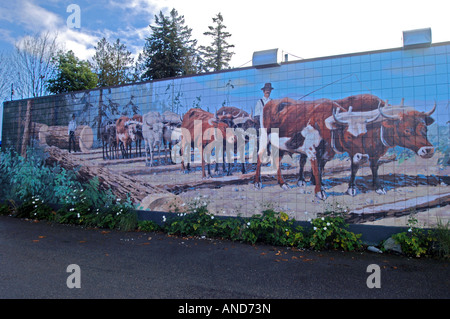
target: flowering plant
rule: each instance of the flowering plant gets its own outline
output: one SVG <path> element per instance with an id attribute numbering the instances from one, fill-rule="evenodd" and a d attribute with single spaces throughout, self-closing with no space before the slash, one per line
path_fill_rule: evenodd
<path id="1" fill-rule="evenodd" d="M 401 246 L 402 251 L 406 254 L 411 256 L 420 257 L 425 254 L 431 250 L 433 239 L 432 235 L 428 232 L 418 227 L 418 221 L 413 212 L 409 217 L 408 222 L 409 227 L 407 231 L 395 234 L 391 237 Z"/>
<path id="2" fill-rule="evenodd" d="M 354 250 L 361 247 L 361 242 L 360 240 L 361 234 L 355 234 L 347 230 L 348 224 L 345 223 L 345 215 L 347 211 L 346 209 L 342 209 L 338 204 L 337 206 L 325 212 L 323 216 L 311 220 L 312 229 L 310 236 L 310 247 L 317 250 L 330 248 L 335 249 Z"/>

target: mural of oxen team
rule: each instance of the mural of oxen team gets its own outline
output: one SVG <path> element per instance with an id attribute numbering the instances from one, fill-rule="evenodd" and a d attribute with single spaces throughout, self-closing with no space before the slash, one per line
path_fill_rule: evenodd
<path id="1" fill-rule="evenodd" d="M 370 223 L 388 226 L 407 226 L 410 213 L 417 213 L 419 221 L 432 227 L 439 221 L 449 221 L 450 189 L 450 96 L 449 85 L 450 41 L 421 47 L 398 48 L 253 66 L 143 82 L 30 99 L 4 102 L 3 111 L 2 145 L 4 149 L 13 149 L 26 156 L 27 146 L 36 145 L 50 151 L 51 163 L 57 162 L 69 171 L 79 166 L 81 181 L 98 176 L 102 187 L 110 189 L 120 198 L 127 194 L 138 209 L 165 212 L 183 211 L 201 197 L 212 214 L 249 217 L 262 212 L 268 207 L 284 212 L 296 220 L 306 221 L 338 206 L 347 210 L 349 223 Z"/>
<path id="2" fill-rule="evenodd" d="M 259 120 L 247 112 L 237 107 L 225 106 L 213 113 L 197 108 L 192 108 L 183 115 L 168 111 L 161 114 L 155 110 L 142 115 L 135 114 L 132 118 L 122 116 L 116 120 L 107 122 L 102 128 L 103 159 L 129 158 L 133 156 L 132 146 L 135 145 L 135 157 L 142 156 L 141 148 L 144 144 L 146 166 L 181 163 L 181 170 L 186 173 L 190 173 L 191 152 L 198 148 L 200 152 L 202 178 L 212 178 L 210 164 L 215 163 L 215 171 L 219 172 L 219 164 L 222 163 L 223 175 L 232 176 L 232 162 L 240 163 L 242 175 L 247 173 L 246 164 L 254 164 L 254 186 L 257 190 L 263 187 L 261 177 L 261 165 L 270 163 L 276 171 L 278 185 L 284 189 L 291 189 L 281 174 L 281 161 L 285 155 L 299 154 L 299 166 L 297 186 L 305 186 L 304 170 L 305 164 L 309 161 L 311 165 L 311 181 L 314 186 L 314 192 L 317 199 L 325 200 L 327 195 L 323 186 L 323 174 L 326 163 L 333 159 L 336 154 L 347 154 L 350 161 L 350 173 L 347 194 L 354 196 L 359 192 L 355 180 L 359 167 L 368 162 L 371 170 L 373 190 L 379 194 L 387 194 L 378 175 L 380 159 L 391 148 L 398 146 L 412 150 L 418 156 L 425 159 L 433 156 L 434 148 L 427 138 L 427 127 L 435 121 L 431 116 L 436 109 L 436 104 L 426 112 L 420 112 L 411 107 L 403 105 L 393 105 L 371 94 L 361 94 L 334 100 L 324 98 L 310 101 L 295 100 L 291 98 L 273 99 L 263 107 L 263 115 Z M 257 156 L 251 156 L 252 149 Z"/>
<path id="3" fill-rule="evenodd" d="M 103 125 L 101 129 L 102 151 L 103 159 L 131 158 L 133 156 L 132 147 L 134 143 L 135 149 L 135 156 L 142 156 L 142 146 L 145 146 L 146 165 L 150 166 L 154 166 L 154 160 L 153 151 L 158 147 L 158 156 L 160 156 L 161 150 L 165 152 L 167 147 L 170 153 L 172 146 L 180 141 L 181 133 L 181 124 L 182 120 L 179 115 L 169 111 L 164 112 L 162 115 L 156 111 L 151 111 L 143 116 L 136 114 L 131 118 L 123 116 L 115 120 L 109 120 Z M 170 160 L 170 154 L 165 153 L 165 161 Z"/>

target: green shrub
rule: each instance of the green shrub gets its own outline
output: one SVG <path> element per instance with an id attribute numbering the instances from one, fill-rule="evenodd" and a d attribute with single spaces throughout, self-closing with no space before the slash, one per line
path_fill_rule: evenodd
<path id="1" fill-rule="evenodd" d="M 47 220 L 51 221 L 55 219 L 55 214 L 50 206 L 45 203 L 39 196 L 31 196 L 27 199 L 17 208 L 16 217 L 23 218 L 35 219 L 40 220 Z"/>
<path id="2" fill-rule="evenodd" d="M 263 242 L 269 244 L 283 246 L 301 246 L 303 239 L 302 228 L 298 225 L 295 229 L 293 225 L 294 220 L 290 220 L 287 214 L 282 212 L 278 213 L 270 209 L 263 211 L 262 215 L 253 215 L 248 221 L 242 231 L 242 240 L 253 244 L 257 242 Z"/>
<path id="3" fill-rule="evenodd" d="M 445 224 L 440 220 L 438 220 L 437 226 L 433 233 L 434 234 L 435 244 L 435 250 L 438 256 L 445 259 L 449 259 L 450 257 L 450 221 Z"/>
<path id="4" fill-rule="evenodd" d="M 392 237 L 401 247 L 403 253 L 409 256 L 420 257 L 426 254 L 430 254 L 432 249 L 433 238 L 432 233 L 426 230 L 417 227 L 418 223 L 414 213 L 409 216 L 408 223 L 409 227 L 408 231 L 395 234 Z"/>
<path id="5" fill-rule="evenodd" d="M 6 203 L 1 203 L 0 206 L 0 216 L 6 216 L 10 215 L 12 211 L 10 205 L 9 205 Z"/>
<path id="6" fill-rule="evenodd" d="M 361 248 L 362 244 L 360 240 L 361 234 L 355 234 L 347 230 L 348 224 L 345 223 L 345 216 L 346 212 L 337 205 L 334 209 L 328 210 L 324 213 L 324 216 L 316 218 L 311 221 L 312 227 L 309 237 L 309 246 L 313 249 L 319 250 L 326 249 L 342 249 L 348 251 L 356 250 Z"/>
<path id="7" fill-rule="evenodd" d="M 161 227 L 156 223 L 153 221 L 145 220 L 143 221 L 138 221 L 137 224 L 137 229 L 138 231 L 147 232 L 153 232 L 161 230 Z"/>

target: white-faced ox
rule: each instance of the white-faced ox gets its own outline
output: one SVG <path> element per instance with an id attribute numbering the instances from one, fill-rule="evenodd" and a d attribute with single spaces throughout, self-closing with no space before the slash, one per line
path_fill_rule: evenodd
<path id="1" fill-rule="evenodd" d="M 338 112 L 334 113 L 333 120 L 326 123 L 333 126 L 333 146 L 336 151 L 341 152 L 345 151 L 349 153 L 351 160 L 351 170 L 352 174 L 349 184 L 348 194 L 354 196 L 357 192 L 357 188 L 355 184 L 355 177 L 360 165 L 363 162 L 354 160 L 355 154 L 363 154 L 369 161 L 373 179 L 373 187 L 379 195 L 387 193 L 381 184 L 378 176 L 379 160 L 391 147 L 400 146 L 412 150 L 419 156 L 423 158 L 429 158 L 433 156 L 434 152 L 434 148 L 427 138 L 427 127 L 435 121 L 430 117 L 436 109 L 436 105 L 428 112 L 419 112 L 412 107 L 396 106 L 382 106 L 388 103 L 380 102 L 377 110 L 366 112 L 360 112 L 359 115 L 359 125 L 364 125 L 365 129 L 360 131 L 348 129 L 350 125 L 354 125 L 358 115 L 358 113 L 352 110 L 342 113 Z M 348 133 L 342 134 L 343 130 Z"/>
<path id="2" fill-rule="evenodd" d="M 163 147 L 163 131 L 164 125 L 162 121 L 163 119 L 159 112 L 155 111 L 151 111 L 143 116 L 143 126 L 142 130 L 143 138 L 145 142 L 146 158 L 146 166 L 153 166 L 153 158 L 154 160 L 153 152 L 155 148 L 158 148 L 158 164 L 160 160 L 161 151 L 161 147 Z"/>
<path id="3" fill-rule="evenodd" d="M 164 123 L 163 132 L 163 141 L 164 149 L 168 151 L 165 152 L 165 159 L 166 163 L 169 159 L 173 165 L 172 156 L 173 146 L 177 145 L 181 140 L 181 129 L 182 117 L 174 112 L 169 111 L 165 111 L 162 115 L 163 125 Z"/>
<path id="4" fill-rule="evenodd" d="M 304 154 L 305 158 L 310 160 L 315 181 L 315 195 L 320 199 L 325 199 L 326 195 L 322 188 L 322 171 L 326 162 L 333 157 L 335 153 L 331 147 L 330 142 L 331 138 L 330 131 L 325 125 L 325 119 L 331 116 L 335 104 L 331 100 L 306 101 L 298 101 L 288 98 L 269 101 L 263 109 L 262 124 L 257 161 L 254 184 L 258 188 L 262 188 L 261 177 L 261 165 L 262 157 L 266 152 L 269 141 L 272 146 L 271 156 L 274 158 L 273 164 L 277 170 L 277 177 L 278 183 L 282 188 L 287 189 L 288 187 L 281 174 L 280 162 L 285 153 L 292 154 Z"/>

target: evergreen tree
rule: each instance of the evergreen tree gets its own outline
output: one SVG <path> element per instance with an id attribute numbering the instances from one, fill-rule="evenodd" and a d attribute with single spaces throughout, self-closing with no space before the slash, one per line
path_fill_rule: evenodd
<path id="1" fill-rule="evenodd" d="M 229 67 L 229 63 L 234 53 L 229 50 L 235 46 L 228 44 L 227 39 L 232 36 L 229 32 L 225 31 L 226 27 L 223 23 L 223 18 L 220 12 L 216 17 L 212 18 L 214 26 L 209 26 L 209 31 L 205 32 L 204 31 L 204 35 L 211 36 L 213 40 L 210 46 L 201 46 L 200 48 L 204 57 L 205 63 L 205 69 L 208 71 L 218 71 Z"/>
<path id="2" fill-rule="evenodd" d="M 189 74 L 193 74 L 197 72 L 197 67 L 198 57 L 196 47 L 197 41 L 191 39 L 192 30 L 186 26 L 184 16 L 179 16 L 176 10 L 172 9 L 169 16 L 165 16 L 162 12 L 155 16 L 155 25 L 150 25 L 152 33 L 146 40 L 143 52 L 143 73 L 140 78 L 143 80 L 149 80 L 180 76 Z"/>
<path id="3" fill-rule="evenodd" d="M 77 91 L 91 89 L 96 87 L 98 79 L 95 73 L 91 71 L 89 63 L 86 61 L 82 61 L 77 58 L 72 51 L 64 52 L 60 51 L 54 61 L 56 66 L 57 72 L 55 77 L 47 81 L 47 85 L 49 92 L 57 94 L 60 93 Z"/>
<path id="4" fill-rule="evenodd" d="M 131 72 L 133 66 L 134 60 L 131 56 L 131 52 L 127 50 L 126 46 L 118 39 L 111 45 L 104 37 L 97 43 L 96 52 L 92 60 L 92 66 L 99 78 L 98 85 L 99 87 L 103 87 L 120 85 L 132 82 L 133 80 Z"/>

